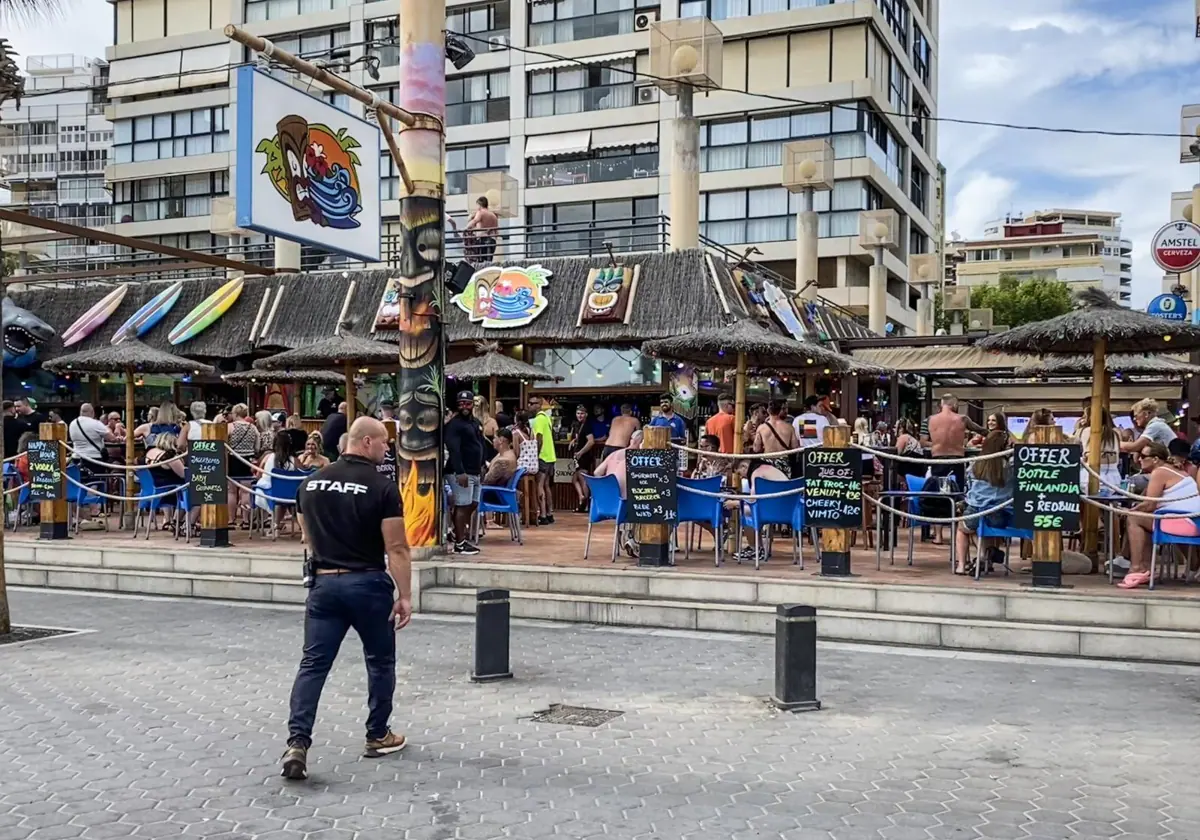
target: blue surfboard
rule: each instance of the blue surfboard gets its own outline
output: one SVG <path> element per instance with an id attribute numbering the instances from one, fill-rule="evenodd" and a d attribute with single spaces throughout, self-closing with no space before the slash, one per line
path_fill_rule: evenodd
<path id="1" fill-rule="evenodd" d="M 111 341 L 114 346 L 130 337 L 140 337 L 150 330 L 166 316 L 180 298 L 184 283 L 180 280 L 158 294 L 135 312 L 116 332 Z"/>

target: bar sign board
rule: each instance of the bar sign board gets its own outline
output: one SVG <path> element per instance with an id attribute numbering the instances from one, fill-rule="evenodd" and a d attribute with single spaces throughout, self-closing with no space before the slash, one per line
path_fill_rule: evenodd
<path id="1" fill-rule="evenodd" d="M 677 460 L 675 449 L 626 449 L 626 462 L 628 517 L 630 522 L 642 524 L 671 524 L 677 521 L 678 515 Z"/>
<path id="2" fill-rule="evenodd" d="M 190 506 L 209 505 L 223 505 L 228 503 L 227 470 L 226 462 L 221 449 L 226 443 L 220 440 L 201 440 L 188 440 L 188 465 L 190 476 L 188 487 L 188 500 Z"/>
<path id="3" fill-rule="evenodd" d="M 818 447 L 806 450 L 804 454 L 805 503 L 805 523 L 807 527 L 847 529 L 862 528 L 863 516 L 862 485 L 863 459 L 859 450 Z"/>
<path id="4" fill-rule="evenodd" d="M 1078 444 L 1029 444 L 1017 446 L 1015 454 L 1016 483 L 1014 497 L 1014 527 L 1022 530 L 1075 532 L 1080 526 L 1080 465 L 1083 448 Z"/>
<path id="5" fill-rule="evenodd" d="M 61 498 L 63 478 L 59 463 L 58 442 L 51 440 L 29 440 L 27 450 L 30 476 L 29 499 L 33 501 L 54 501 Z"/>

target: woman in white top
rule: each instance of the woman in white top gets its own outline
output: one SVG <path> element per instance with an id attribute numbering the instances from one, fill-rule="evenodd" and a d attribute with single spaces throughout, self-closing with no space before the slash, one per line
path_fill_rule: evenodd
<path id="1" fill-rule="evenodd" d="M 1114 426 L 1108 408 L 1102 408 L 1102 416 L 1101 427 L 1102 431 L 1100 473 L 1102 480 L 1098 491 L 1104 495 L 1111 494 L 1112 488 L 1120 486 L 1121 478 L 1119 469 L 1120 453 L 1120 439 Z M 1088 457 L 1092 428 L 1084 427 L 1080 432 L 1079 439 L 1081 444 L 1084 460 Z M 1085 489 L 1089 486 L 1090 475 L 1081 465 L 1080 474 L 1080 486 Z"/>
<path id="2" fill-rule="evenodd" d="M 1162 498 L 1162 502 L 1146 501 L 1139 504 L 1132 510 L 1142 512 L 1162 510 L 1200 515 L 1200 489 L 1195 478 L 1168 466 L 1168 449 L 1159 442 L 1143 442 L 1141 456 L 1144 471 L 1147 464 L 1152 465 L 1149 484 L 1145 496 L 1155 498 Z M 1130 549 L 1130 570 L 1118 586 L 1129 590 L 1150 582 L 1150 570 L 1151 538 L 1155 520 L 1146 517 L 1128 516 L 1128 534 Z M 1162 531 L 1174 535 L 1195 537 L 1200 535 L 1200 530 L 1191 519 L 1163 519 L 1161 523 Z"/>
<path id="3" fill-rule="evenodd" d="M 265 496 L 271 496 L 272 480 L 272 472 L 294 471 L 301 469 L 291 449 L 291 438 L 287 435 L 275 435 L 273 451 L 265 454 L 262 464 L 261 473 L 254 486 L 263 492 L 254 494 L 254 505 L 263 510 L 269 510 L 268 502 Z"/>
<path id="4" fill-rule="evenodd" d="M 186 450 L 188 440 L 198 440 L 202 438 L 201 424 L 206 422 L 207 410 L 206 402 L 200 401 L 193 401 L 189 407 L 192 419 L 183 425 L 179 437 L 179 443 L 181 450 Z"/>

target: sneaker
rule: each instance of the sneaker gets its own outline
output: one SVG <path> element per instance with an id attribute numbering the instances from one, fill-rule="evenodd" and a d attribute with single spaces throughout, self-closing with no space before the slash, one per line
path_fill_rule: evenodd
<path id="1" fill-rule="evenodd" d="M 543 516 L 539 516 L 537 520 L 537 525 L 542 526 L 551 524 L 552 521 L 550 517 Z"/>
<path id="2" fill-rule="evenodd" d="M 1130 560 L 1121 555 L 1117 555 L 1111 560 L 1114 571 L 1119 570 L 1129 571 L 1131 565 Z"/>
<path id="3" fill-rule="evenodd" d="M 546 517 L 547 523 L 548 524 L 555 524 L 555 519 L 552 513 Z"/>
<path id="4" fill-rule="evenodd" d="M 390 730 L 382 739 L 367 739 L 363 755 L 369 758 L 377 758 L 401 751 L 406 745 L 406 739 L 404 735 L 398 735 Z"/>
<path id="5" fill-rule="evenodd" d="M 281 776 L 290 780 L 305 780 L 307 776 L 307 748 L 300 746 L 289 746 L 283 755 Z"/>
<path id="6" fill-rule="evenodd" d="M 465 555 L 477 555 L 481 552 L 479 548 L 464 540 L 454 544 L 454 553 Z"/>
<path id="7" fill-rule="evenodd" d="M 105 526 L 103 522 L 98 519 L 88 519 L 80 522 L 78 526 L 80 531 L 96 531 L 105 530 Z"/>

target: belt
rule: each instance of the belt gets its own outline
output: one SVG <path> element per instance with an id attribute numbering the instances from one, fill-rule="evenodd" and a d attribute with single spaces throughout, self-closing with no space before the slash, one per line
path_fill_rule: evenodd
<path id="1" fill-rule="evenodd" d="M 376 569 L 353 569 L 331 568 L 319 568 L 315 570 L 315 574 L 320 575 L 337 575 L 381 571 Z"/>

